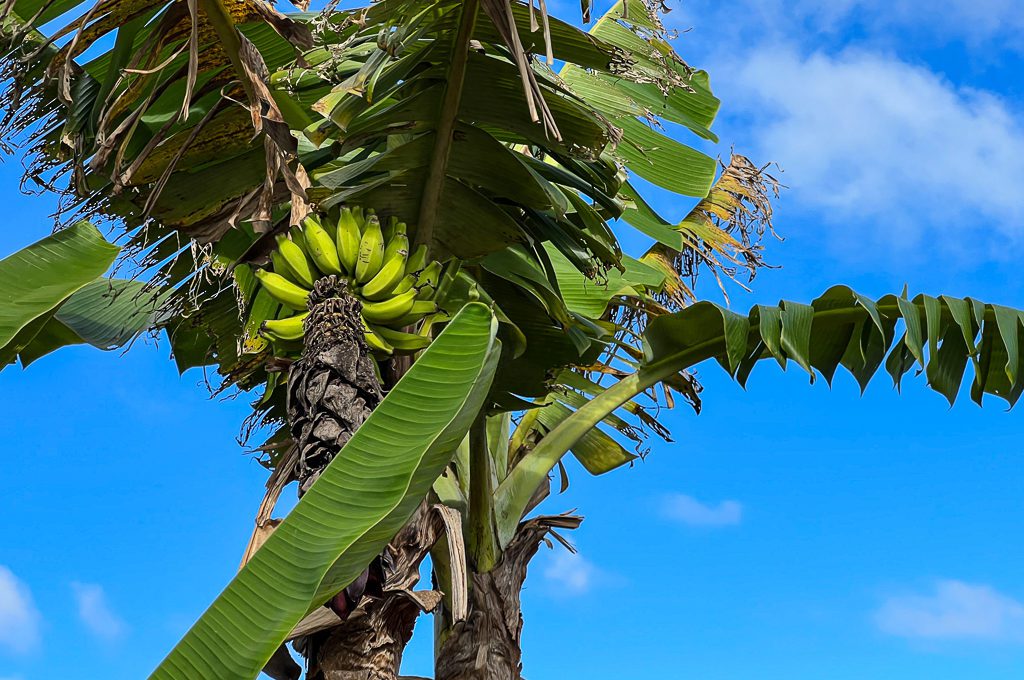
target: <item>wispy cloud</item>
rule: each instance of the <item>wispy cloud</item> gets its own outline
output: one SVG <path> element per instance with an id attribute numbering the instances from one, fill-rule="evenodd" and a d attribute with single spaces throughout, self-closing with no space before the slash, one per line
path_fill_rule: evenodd
<path id="1" fill-rule="evenodd" d="M 1007 253 L 1006 240 L 1024 240 L 1024 208 L 1017 199 L 1017 179 L 1024 171 L 1024 126 L 1018 111 L 992 93 L 956 86 L 931 70 L 884 54 L 850 50 L 835 54 L 802 52 L 790 44 L 760 46 L 725 68 L 729 111 L 743 119 L 751 137 L 747 151 L 760 159 L 774 159 L 783 166 L 791 200 L 844 227 L 835 234 L 863 245 L 865 239 L 898 250 L 920 245 L 927 235 L 947 234 L 951 224 L 957 223 L 957 239 L 946 239 L 951 248 L 963 249 L 965 243 Z"/>
<path id="2" fill-rule="evenodd" d="M 664 498 L 662 505 L 662 514 L 669 519 L 693 526 L 716 527 L 736 525 L 741 522 L 743 509 L 742 504 L 734 500 L 727 500 L 716 503 L 704 503 L 691 496 L 683 494 L 671 494 Z"/>
<path id="3" fill-rule="evenodd" d="M 589 591 L 598 581 L 602 580 L 603 574 L 595 565 L 577 553 L 573 553 L 557 547 L 544 569 L 543 573 L 544 577 L 548 582 L 557 587 L 559 592 L 566 595 L 581 595 Z"/>
<path id="4" fill-rule="evenodd" d="M 40 638 L 39 628 L 41 617 L 35 605 L 28 587 L 7 567 L 0 565 L 0 646 L 16 653 L 27 653 L 38 646 Z"/>
<path id="5" fill-rule="evenodd" d="M 107 641 L 114 641 L 123 636 L 126 631 L 126 627 L 122 619 L 113 611 L 108 603 L 104 589 L 100 585 L 87 583 L 73 582 L 71 586 L 77 603 L 79 618 L 89 631 L 96 636 Z"/>
<path id="6" fill-rule="evenodd" d="M 971 584 L 956 580 L 939 580 L 930 594 L 906 594 L 889 597 L 875 613 L 875 623 L 884 633 L 905 638 L 940 640 L 967 639 L 1024 642 L 1024 604 L 983 584 Z"/>

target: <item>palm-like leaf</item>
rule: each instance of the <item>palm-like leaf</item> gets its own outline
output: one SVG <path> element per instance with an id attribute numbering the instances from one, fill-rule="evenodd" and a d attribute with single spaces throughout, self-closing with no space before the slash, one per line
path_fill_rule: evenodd
<path id="1" fill-rule="evenodd" d="M 929 386 L 954 402 L 969 362 L 975 368 L 970 397 L 980 404 L 985 394 L 997 395 L 1013 406 L 1024 391 L 1024 312 L 974 300 L 919 295 L 913 299 L 891 295 L 873 301 L 843 286 L 832 287 L 809 305 L 784 301 L 777 306 L 755 306 L 746 317 L 707 301 L 653 320 L 644 334 L 644 354 L 636 372 L 626 376 L 564 418 L 533 449 L 522 458 L 496 490 L 495 508 L 500 542 L 507 543 L 537 490 L 563 455 L 617 409 L 655 385 L 702 361 L 713 358 L 742 383 L 759 360 L 774 359 L 783 367 L 791 360 L 814 376 L 816 372 L 830 381 L 840 365 L 852 374 L 863 388 L 883 364 L 898 386 L 903 376 L 917 366 L 925 372 Z"/>

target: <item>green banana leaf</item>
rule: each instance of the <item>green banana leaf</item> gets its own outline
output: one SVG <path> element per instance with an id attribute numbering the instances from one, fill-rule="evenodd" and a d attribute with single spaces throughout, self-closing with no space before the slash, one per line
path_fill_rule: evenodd
<path id="1" fill-rule="evenodd" d="M 637 297 L 641 291 L 656 292 L 660 290 L 665 280 L 665 275 L 652 267 L 627 255 L 622 256 L 623 273 L 615 269 L 610 269 L 597 279 L 587 278 L 559 252 L 548 244 L 544 244 L 553 267 L 558 283 L 558 287 L 565 305 L 569 310 L 590 318 L 597 319 L 601 318 L 612 298 L 622 295 Z"/>
<path id="2" fill-rule="evenodd" d="M 112 265 L 119 251 L 118 247 L 106 241 L 97 229 L 87 222 L 79 222 L 73 226 L 55 233 L 7 257 L 0 261 L 0 369 L 10 363 L 24 347 L 28 345 L 46 324 L 56 308 L 73 294 L 98 278 Z"/>
<path id="3" fill-rule="evenodd" d="M 409 518 L 451 458 L 483 404 L 499 353 L 494 315 L 484 304 L 474 303 L 464 307 L 386 397 L 294 509 L 150 677 L 162 679 L 187 680 L 229 680 L 254 678 L 298 621 L 354 579 Z"/>
<path id="4" fill-rule="evenodd" d="M 507 545 L 535 490 L 563 456 L 613 412 L 650 387 L 712 357 L 733 377 L 744 384 L 755 364 L 764 359 L 774 359 L 784 368 L 791 359 L 815 378 L 820 373 L 829 383 L 840 365 L 850 372 L 863 388 L 883 364 L 898 388 L 903 376 L 918 365 L 924 370 L 929 386 L 953 403 L 960 389 L 968 362 L 975 368 L 970 397 L 980 404 L 985 394 L 997 395 L 1013 406 L 1024 391 L 1024 312 L 967 298 L 918 296 L 913 299 L 889 295 L 874 301 L 843 286 L 832 287 L 809 305 L 783 301 L 777 306 L 756 306 L 744 317 L 711 302 L 701 302 L 678 312 L 653 319 L 644 334 L 645 358 L 638 371 L 618 381 L 562 421 L 521 460 L 496 490 L 495 509 L 500 544 Z M 896 340 L 899 325 L 903 334 Z"/>
<path id="5" fill-rule="evenodd" d="M 168 293 L 148 286 L 140 281 L 101 278 L 93 281 L 69 297 L 46 322 L 30 343 L 20 350 L 19 357 L 23 365 L 27 366 L 45 355 L 65 346 L 87 343 L 101 350 L 112 350 L 122 347 L 138 335 L 156 324 L 159 309 L 168 297 Z"/>

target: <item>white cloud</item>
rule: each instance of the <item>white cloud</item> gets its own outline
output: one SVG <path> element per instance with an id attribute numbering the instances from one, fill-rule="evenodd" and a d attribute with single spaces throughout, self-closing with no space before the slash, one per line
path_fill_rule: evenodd
<path id="1" fill-rule="evenodd" d="M 121 637 L 126 632 L 126 627 L 123 621 L 109 606 L 104 590 L 100 585 L 85 583 L 75 582 L 71 584 L 77 604 L 79 617 L 83 624 L 96 636 L 107 641 L 112 641 Z"/>
<path id="2" fill-rule="evenodd" d="M 972 584 L 954 580 L 941 580 L 936 583 L 932 594 L 899 595 L 888 598 L 875 614 L 875 621 L 880 630 L 894 636 L 921 639 L 956 639 L 999 640 L 1024 642 L 1024 604 L 983 584 Z"/>
<path id="3" fill-rule="evenodd" d="M 867 25 L 874 30 L 893 29 L 914 29 L 947 38 L 962 39 L 973 45 L 988 39 L 1013 37 L 1014 32 L 1024 25 L 1018 0 L 839 0 L 825 4 L 814 0 L 802 0 L 796 4 L 796 11 L 810 18 L 821 20 L 836 28 L 842 23 L 858 23 Z"/>
<path id="4" fill-rule="evenodd" d="M 866 239 L 891 249 L 920 245 L 925 235 L 942 239 L 951 250 L 971 245 L 969 238 L 980 238 L 987 250 L 1007 252 L 1006 241 L 1024 238 L 1024 208 L 1019 199 L 1019 179 L 1024 173 L 1024 127 L 1016 111 L 993 94 L 954 86 L 932 71 L 880 54 L 848 50 L 834 56 L 818 52 L 805 56 L 789 45 L 759 46 L 746 55 L 724 62 L 716 71 L 726 117 L 743 126 L 733 136 L 750 136 L 737 142 L 745 152 L 760 160 L 776 160 L 786 170 L 782 180 L 792 188 L 785 197 L 845 226 L 840 236 L 863 247 Z"/>
<path id="5" fill-rule="evenodd" d="M 38 645 L 40 636 L 39 627 L 41 617 L 34 603 L 28 587 L 15 576 L 11 570 L 0 564 L 0 646 L 16 653 L 27 653 Z"/>
<path id="6" fill-rule="evenodd" d="M 601 574 L 597 567 L 577 553 L 573 553 L 562 549 L 557 549 L 545 567 L 543 574 L 547 581 L 557 587 L 560 593 L 570 595 L 580 595 L 589 591 L 600 578 Z"/>
<path id="7" fill-rule="evenodd" d="M 995 40 L 1001 47 L 1020 48 L 1023 44 L 1018 33 L 1024 26 L 1024 18 L 1019 9 L 1019 0 L 830 0 L 742 0 L 724 5 L 705 0 L 685 3 L 681 11 L 668 14 L 667 25 L 677 28 L 694 28 L 720 39 L 723 31 L 728 31 L 730 40 L 722 41 L 732 48 L 739 43 L 731 38 L 742 37 L 747 40 L 773 39 L 785 34 L 799 39 L 804 43 L 833 43 L 853 35 L 861 42 L 906 47 L 907 36 L 914 35 L 913 47 L 943 46 L 950 41 L 961 42 L 985 55 L 991 52 Z"/>
<path id="8" fill-rule="evenodd" d="M 737 525 L 742 521 L 742 504 L 734 500 L 727 500 L 714 504 L 705 504 L 690 496 L 683 494 L 671 494 L 664 499 L 662 510 L 664 515 L 670 519 L 694 526 L 720 526 Z"/>

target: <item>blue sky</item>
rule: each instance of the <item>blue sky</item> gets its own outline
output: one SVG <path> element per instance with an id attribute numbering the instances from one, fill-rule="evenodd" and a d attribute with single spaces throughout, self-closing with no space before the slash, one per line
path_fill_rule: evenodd
<path id="1" fill-rule="evenodd" d="M 881 376 L 862 399 L 849 376 L 839 376 L 833 389 L 765 364 L 744 392 L 711 365 L 702 367 L 705 409 L 699 417 L 682 408 L 666 417 L 676 442 L 653 442 L 646 461 L 597 479 L 574 467 L 571 490 L 545 505 L 552 512 L 577 508 L 587 519 L 573 537 L 580 554 L 543 550 L 531 570 L 525 594 L 525 676 L 533 680 L 564 678 L 834 679 L 876 677 L 984 680 L 1019 678 L 1024 671 L 1024 577 L 1022 573 L 1020 415 L 993 401 L 983 410 L 965 400 L 953 408 L 913 379 L 898 396 Z M 682 32 L 677 48 L 692 64 L 708 69 L 723 104 L 716 155 L 734 148 L 760 162 L 777 161 L 788 189 L 777 205 L 777 227 L 787 241 L 767 243 L 767 258 L 782 268 L 761 273 L 751 295 L 733 290 L 733 308 L 782 299 L 808 300 L 838 281 L 874 296 L 901 290 L 964 295 L 1024 308 L 1018 257 L 1024 236 L 1020 181 L 1024 173 L 1024 20 L 1012 0 L 842 0 L 825 4 L 808 0 L 745 0 L 724 4 L 695 0 L 676 7 L 667 21 Z M 267 474 L 235 443 L 247 404 L 210 398 L 199 370 L 177 376 L 164 343 L 142 340 L 124 355 L 73 347 L 28 368 L 0 372 L 0 408 L 7 453 L 0 504 L 0 680 L 140 678 L 150 670 L 231 577 L 244 548 Z M 0 165 L 0 186 L 11 225 L 0 233 L 0 253 L 10 252 L 47 233 L 52 202 L 17 194 L 19 163 Z M 430 623 L 425 620 L 407 656 L 406 673 L 430 674 Z M 657 207 L 678 217 L 689 207 L 661 196 Z"/>

